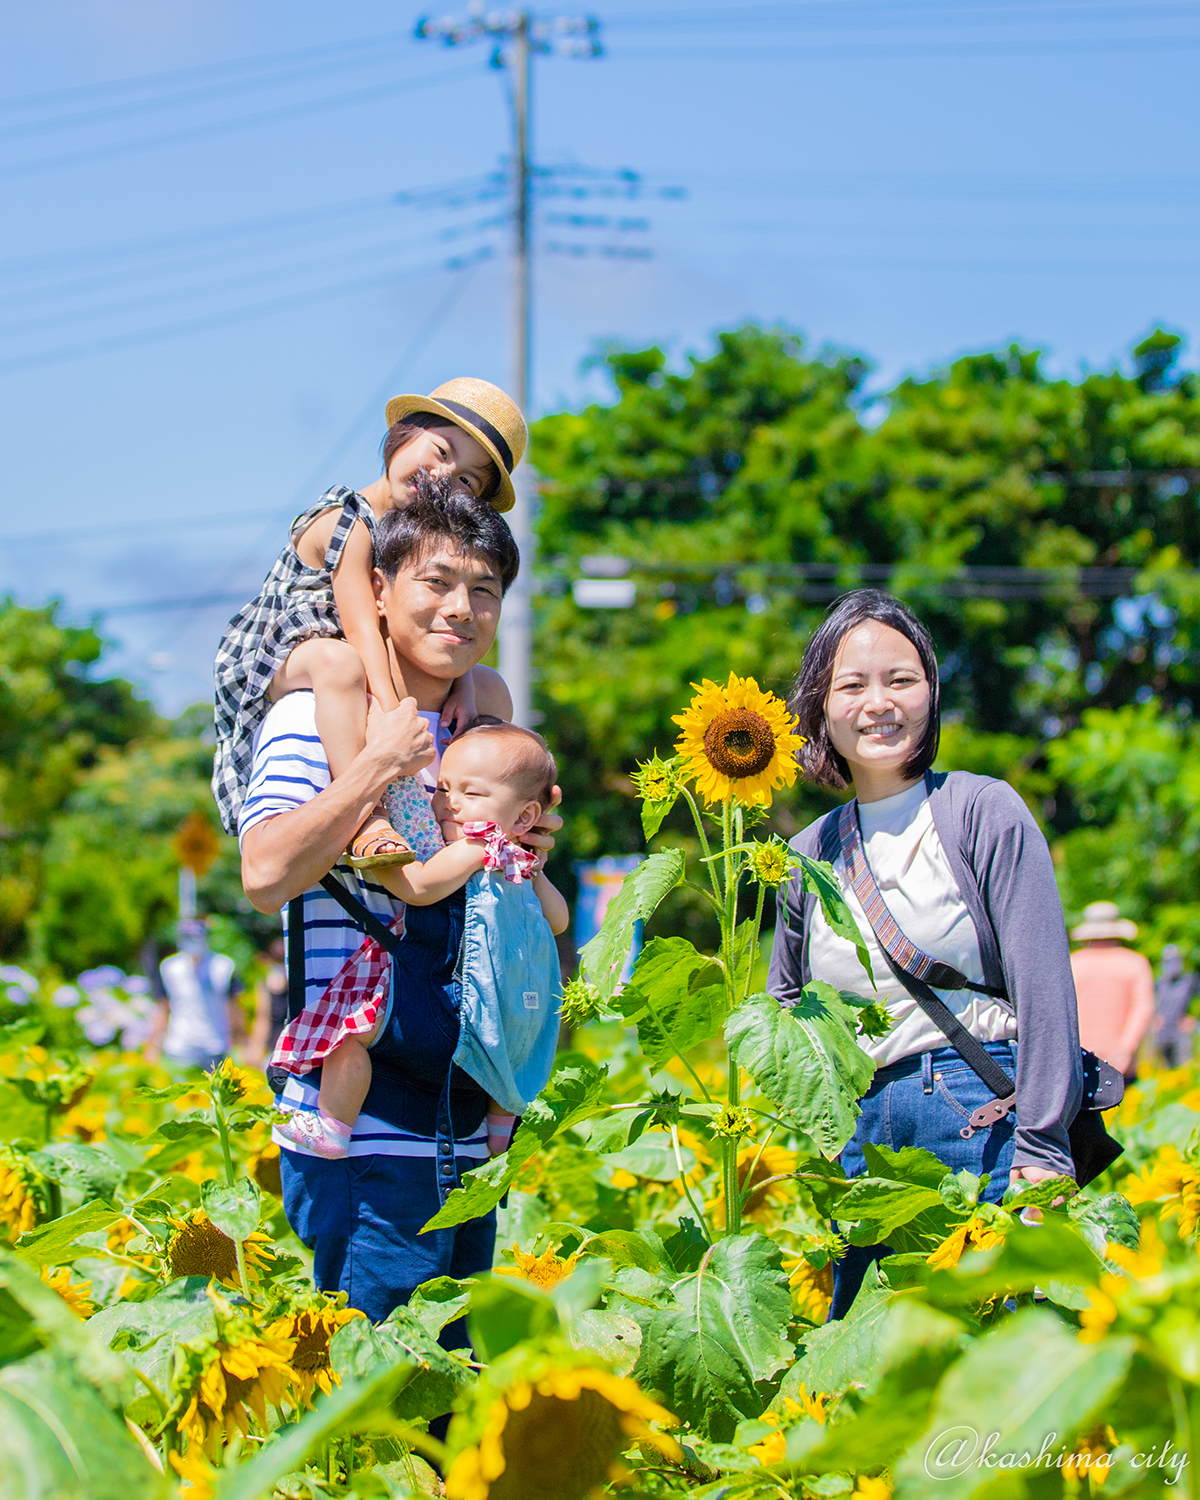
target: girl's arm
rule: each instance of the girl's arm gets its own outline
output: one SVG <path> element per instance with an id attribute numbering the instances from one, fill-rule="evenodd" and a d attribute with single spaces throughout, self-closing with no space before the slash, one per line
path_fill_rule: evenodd
<path id="1" fill-rule="evenodd" d="M 377 868 L 371 874 L 396 897 L 407 904 L 418 906 L 431 905 L 463 887 L 471 875 L 484 868 L 486 851 L 483 842 L 467 839 L 461 839 L 440 850 L 424 862 L 414 862 L 405 866 Z"/>
<path id="2" fill-rule="evenodd" d="M 346 639 L 357 651 L 363 662 L 371 694 L 386 711 L 400 706 L 392 675 L 388 652 L 383 636 L 372 581 L 372 547 L 370 535 L 364 523 L 360 520 L 355 522 L 333 574 L 333 593 L 341 625 Z"/>
<path id="3" fill-rule="evenodd" d="M 547 878 L 543 872 L 539 870 L 532 880 L 533 889 L 539 900 L 544 915 L 550 926 L 552 933 L 556 936 L 567 930 L 569 923 L 569 910 L 564 898 Z"/>

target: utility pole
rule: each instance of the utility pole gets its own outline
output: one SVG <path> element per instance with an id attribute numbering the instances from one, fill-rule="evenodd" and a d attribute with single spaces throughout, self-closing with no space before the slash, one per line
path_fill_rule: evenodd
<path id="1" fill-rule="evenodd" d="M 531 264 L 530 60 L 532 52 L 588 59 L 600 55 L 599 22 L 592 16 L 537 18 L 528 11 L 486 12 L 482 2 L 469 5 L 467 21 L 423 18 L 416 26 L 416 38 L 441 41 L 446 46 L 462 46 L 484 37 L 493 39 L 492 67 L 509 70 L 513 129 L 514 260 L 511 394 L 528 420 L 531 396 L 532 275 Z M 519 574 L 506 597 L 499 633 L 499 666 L 513 698 L 513 722 L 531 728 L 534 717 L 532 688 L 533 588 L 536 542 L 532 523 L 536 476 L 528 460 L 513 474 L 515 503 L 507 517 L 522 560 Z"/>

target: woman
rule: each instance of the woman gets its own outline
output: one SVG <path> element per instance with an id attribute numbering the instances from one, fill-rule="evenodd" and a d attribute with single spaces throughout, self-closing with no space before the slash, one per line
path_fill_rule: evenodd
<path id="1" fill-rule="evenodd" d="M 860 838 L 840 808 L 812 824 L 792 842 L 799 853 L 831 860 L 868 948 L 875 984 L 893 1022 L 885 1036 L 860 1040 L 878 1067 L 852 1140 L 841 1155 L 847 1177 L 865 1172 L 864 1143 L 928 1148 L 951 1169 L 991 1175 L 983 1197 L 997 1202 L 1010 1182 L 1074 1173 L 1067 1131 L 1081 1103 L 1082 1081 L 1076 1005 L 1064 922 L 1047 843 L 1019 796 L 1005 782 L 964 772 L 931 774 L 940 734 L 937 662 L 928 632 L 900 602 L 880 591 L 858 590 L 838 601 L 807 645 L 793 698 L 806 773 L 820 785 L 839 790 L 852 783 Z M 816 902 L 795 878 L 786 892 L 787 919 L 777 923 L 768 990 L 787 1006 L 811 979 L 860 993 L 873 993 L 853 946 L 830 930 Z M 971 1114 L 996 1097 L 961 1058 L 884 956 L 901 952 L 895 930 L 913 946 L 901 969 L 910 973 L 924 954 L 958 971 L 957 977 L 935 967 L 929 979 L 968 986 L 925 991 L 944 1003 L 1015 1084 L 1015 1109 L 963 1139 Z M 886 1247 L 851 1247 L 836 1267 L 832 1318 L 846 1315 L 868 1266 Z M 885 943 L 874 932 L 863 905 L 872 910 Z"/>

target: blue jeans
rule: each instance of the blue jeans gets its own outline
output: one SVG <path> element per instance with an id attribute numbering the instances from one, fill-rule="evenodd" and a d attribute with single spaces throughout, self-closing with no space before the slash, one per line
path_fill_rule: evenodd
<path id="1" fill-rule="evenodd" d="M 376 1155 L 327 1160 L 282 1149 L 280 1155 L 283 1201 L 288 1221 L 302 1242 L 314 1252 L 314 1280 L 319 1289 L 329 1292 L 347 1291 L 349 1304 L 377 1322 L 408 1300 L 417 1286 L 437 1276 L 470 1277 L 492 1268 L 496 1227 L 494 1212 L 452 1228 L 419 1235 L 420 1229 L 439 1209 L 434 1159 Z M 468 1347 L 464 1319 L 446 1328 L 441 1341 L 446 1348 Z M 473 1169 L 477 1162 L 459 1159 L 459 1172 Z"/>
<path id="2" fill-rule="evenodd" d="M 848 1178 L 867 1172 L 862 1145 L 867 1142 L 897 1150 L 908 1146 L 921 1147 L 935 1154 L 952 1173 L 965 1168 L 978 1176 L 991 1175 L 980 1197 L 998 1203 L 1007 1187 L 1014 1153 L 1015 1110 L 999 1122 L 964 1139 L 960 1133 L 974 1110 L 995 1097 L 952 1047 L 948 1046 L 914 1055 L 877 1071 L 871 1087 L 863 1099 L 855 1135 L 844 1149 L 840 1160 Z M 835 1266 L 831 1321 L 846 1316 L 871 1262 L 891 1252 L 887 1245 L 851 1246 Z M 988 1042 L 984 1048 L 1010 1076 L 1015 1076 L 1017 1049 L 1015 1042 Z"/>

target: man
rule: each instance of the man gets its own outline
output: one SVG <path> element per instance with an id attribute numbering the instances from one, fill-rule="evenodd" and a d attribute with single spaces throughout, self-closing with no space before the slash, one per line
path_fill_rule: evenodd
<path id="1" fill-rule="evenodd" d="M 1120 1070 L 1129 1084 L 1136 1080 L 1138 1048 L 1154 1016 L 1155 998 L 1152 968 L 1145 957 L 1122 944 L 1137 937 L 1137 924 L 1121 917 L 1116 903 L 1096 901 L 1085 908 L 1083 922 L 1069 933 L 1072 940 L 1085 945 L 1070 955 L 1077 997 L 1081 1046 L 1091 1050 Z"/>
<path id="2" fill-rule="evenodd" d="M 461 495 L 442 498 L 425 495 L 381 521 L 375 547 L 377 604 L 390 652 L 400 708 L 369 715 L 366 748 L 333 783 L 316 729 L 312 694 L 290 693 L 271 708 L 257 736 L 252 773 L 240 822 L 243 886 L 256 909 L 275 913 L 303 893 L 304 1000 L 312 1005 L 363 941 L 363 932 L 318 883 L 327 873 L 386 925 L 404 909 L 388 888 L 388 868 L 359 872 L 338 861 L 389 782 L 431 766 L 447 738 L 439 717 L 455 680 L 478 664 L 494 643 L 503 595 L 516 574 L 519 558 L 508 527 L 489 504 Z M 436 970 L 445 957 L 407 932 L 402 942 L 405 982 L 392 998 L 392 1011 L 416 1028 L 407 1039 L 411 1056 L 440 1058 L 441 1078 L 418 1077 L 401 1049 L 393 1055 L 376 1042 L 372 1085 L 344 1160 L 326 1160 L 282 1144 L 281 1173 L 288 1221 L 314 1253 L 314 1279 L 325 1291 L 346 1290 L 350 1304 L 377 1321 L 408 1299 L 414 1287 L 437 1275 L 464 1277 L 491 1268 L 494 1245 L 494 1214 L 430 1235 L 419 1233 L 461 1171 L 486 1161 L 485 1096 L 465 1075 L 451 1077 L 449 1062 L 457 1037 L 457 1019 L 444 1000 L 453 967 Z M 496 673 L 475 673 L 478 712 L 509 718 L 512 702 Z M 280 1107 L 315 1108 L 320 1075 L 288 1080 Z M 462 893 L 432 908 L 411 908 L 406 925 L 425 932 L 419 912 L 461 927 Z M 527 841 L 548 850 L 562 819 L 550 813 Z"/>
<path id="3" fill-rule="evenodd" d="M 178 951 L 164 959 L 159 967 L 166 998 L 158 1002 L 152 1028 L 144 1049 L 148 1062 L 161 1056 L 177 1065 L 212 1070 L 228 1055 L 232 1046 L 244 1043 L 244 1018 L 237 998 L 243 987 L 235 975 L 233 960 L 209 950 L 205 919 L 183 919 L 177 924 Z"/>
<path id="4" fill-rule="evenodd" d="M 1169 943 L 1163 948 L 1160 975 L 1155 987 L 1157 1018 L 1155 1045 L 1167 1067 L 1175 1068 L 1185 1066 L 1192 1054 L 1192 1033 L 1196 1022 L 1188 1013 L 1190 1004 L 1197 991 L 1197 975 L 1185 970 L 1182 952 L 1178 946 Z"/>

